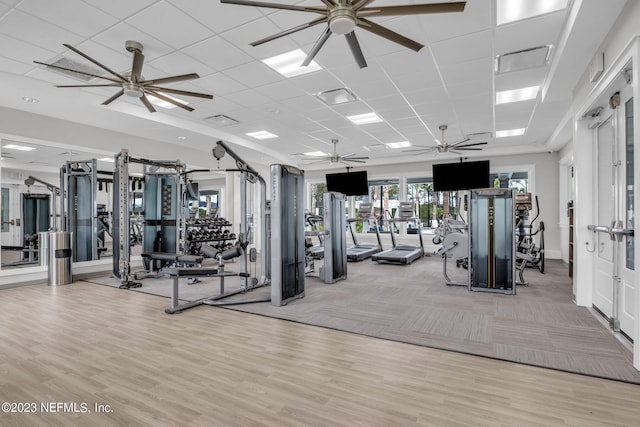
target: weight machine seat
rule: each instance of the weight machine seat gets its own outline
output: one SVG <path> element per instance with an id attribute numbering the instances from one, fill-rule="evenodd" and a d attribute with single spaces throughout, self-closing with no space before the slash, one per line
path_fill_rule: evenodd
<path id="1" fill-rule="evenodd" d="M 165 273 L 172 277 L 186 277 L 205 276 L 209 276 L 218 275 L 218 268 L 167 268 Z M 235 275 L 235 273 L 227 274 L 225 275 Z"/>
<path id="2" fill-rule="evenodd" d="M 193 265 L 202 263 L 205 258 L 201 256 L 189 255 L 182 255 L 173 253 L 157 252 L 148 252 L 146 253 L 142 253 L 141 256 L 150 260 L 154 260 L 175 262 L 183 264 Z"/>

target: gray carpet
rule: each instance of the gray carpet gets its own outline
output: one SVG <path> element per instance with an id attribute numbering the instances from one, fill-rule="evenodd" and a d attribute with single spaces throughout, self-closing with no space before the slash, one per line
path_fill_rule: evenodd
<path id="1" fill-rule="evenodd" d="M 421 259 L 408 266 L 374 263 L 369 260 L 348 264 L 348 280 L 325 286 L 318 278 L 306 277 L 306 297 L 283 307 L 274 307 L 267 303 L 233 306 L 227 308 L 376 337 L 510 361 L 640 384 L 640 372 L 632 367 L 632 353 L 586 308 L 576 306 L 572 301 L 572 284 L 565 265 L 558 261 L 547 261 L 545 275 L 535 269 L 526 269 L 525 277 L 530 287 L 517 287 L 517 295 L 508 295 L 468 291 L 465 287 L 444 285 L 440 257 L 433 256 Z M 180 284 L 181 299 L 193 300 L 217 294 L 217 282 L 210 278 L 194 285 Z M 171 280 L 166 279 L 145 279 L 138 291 L 169 297 Z M 269 296 L 269 288 L 261 288 L 246 294 L 224 300 L 261 299 Z M 452 279 L 467 273 L 452 266 L 449 272 Z M 229 291 L 238 283 L 230 278 L 227 282 Z"/>

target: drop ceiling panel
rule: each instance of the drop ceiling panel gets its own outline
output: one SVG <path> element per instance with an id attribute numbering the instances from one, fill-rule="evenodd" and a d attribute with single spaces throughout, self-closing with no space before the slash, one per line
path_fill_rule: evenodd
<path id="1" fill-rule="evenodd" d="M 120 19 L 124 19 L 128 17 L 153 3 L 158 0 L 111 0 L 107 1 L 101 0 L 83 0 L 83 1 Z"/>
<path id="2" fill-rule="evenodd" d="M 192 73 L 197 73 L 202 77 L 214 72 L 214 69 L 198 61 L 193 59 L 188 55 L 179 51 L 175 51 L 169 54 L 146 63 L 161 71 L 163 74 L 168 76 Z"/>
<path id="3" fill-rule="evenodd" d="M 312 94 L 324 91 L 331 90 L 343 87 L 343 83 L 325 70 L 320 70 L 314 72 L 294 77 L 289 80 L 292 84 L 308 94 Z"/>
<path id="4" fill-rule="evenodd" d="M 15 61 L 11 59 L 0 56 L 0 69 L 7 72 L 17 74 L 23 74 L 33 68 L 33 67 L 22 62 Z"/>
<path id="5" fill-rule="evenodd" d="M 82 37 L 76 34 L 25 13 L 16 9 L 14 9 L 0 19 L 0 32 L 9 36 L 21 39 L 26 42 L 54 52 L 61 50 L 61 43 L 65 43 L 76 44 L 82 41 Z M 27 32 L 23 29 L 29 29 Z"/>
<path id="6" fill-rule="evenodd" d="M 542 85 L 548 70 L 548 67 L 539 67 L 521 71 L 500 74 L 495 75 L 495 88 L 496 92 L 534 86 L 537 85 Z"/>
<path id="7" fill-rule="evenodd" d="M 284 78 L 261 62 L 255 61 L 226 70 L 224 73 L 228 76 L 249 87 L 256 87 L 281 81 Z"/>
<path id="8" fill-rule="evenodd" d="M 282 100 L 301 96 L 305 96 L 305 92 L 296 86 L 289 83 L 289 81 L 281 81 L 271 84 L 263 85 L 256 89 L 257 91 L 270 98 L 276 100 Z"/>
<path id="9" fill-rule="evenodd" d="M 287 107 L 295 110 L 303 114 L 304 114 L 317 109 L 326 106 L 321 101 L 314 97 L 308 96 L 302 96 L 300 97 L 292 98 L 281 101 L 281 103 Z"/>
<path id="10" fill-rule="evenodd" d="M 298 48 L 298 45 L 288 38 L 284 37 L 255 47 L 250 45 L 250 43 L 279 32 L 281 30 L 267 18 L 261 18 L 247 23 L 229 30 L 223 33 L 222 37 L 231 43 L 237 48 L 243 51 L 255 59 L 262 59 L 293 50 Z"/>
<path id="11" fill-rule="evenodd" d="M 105 31 L 92 38 L 92 40 L 114 50 L 126 53 L 125 44 L 126 40 L 133 40 L 143 44 L 144 48 L 143 52 L 145 56 L 145 60 L 149 61 L 169 53 L 174 50 L 169 45 L 152 36 L 141 31 L 135 27 L 126 23 L 122 22 Z"/>
<path id="12" fill-rule="evenodd" d="M 205 76 L 193 81 L 194 85 L 213 94 L 219 96 L 223 96 L 249 89 L 248 86 L 242 84 L 223 73 L 216 73 Z"/>
<path id="13" fill-rule="evenodd" d="M 221 37 L 212 37 L 183 49 L 184 52 L 197 60 L 206 64 L 212 68 L 220 71 L 225 70 L 251 62 L 253 58 L 241 50 L 236 49 L 231 43 Z"/>
<path id="14" fill-rule="evenodd" d="M 477 33 L 469 34 L 451 39 L 445 40 L 432 44 L 431 48 L 435 57 L 440 65 L 444 67 L 449 67 L 458 64 L 463 64 L 474 60 L 490 58 L 493 56 L 493 47 L 492 45 L 493 31 L 489 30 L 485 30 Z"/>
<path id="15" fill-rule="evenodd" d="M 256 7 L 245 7 L 226 4 L 220 4 L 219 1 L 203 0 L 169 0 L 172 4 L 193 17 L 217 34 L 222 33 L 237 26 L 261 17 L 263 16 Z"/>
<path id="16" fill-rule="evenodd" d="M 225 97 L 233 102 L 238 104 L 241 106 L 249 108 L 265 104 L 270 102 L 269 98 L 259 93 L 255 90 L 251 89 L 227 95 Z"/>
<path id="17" fill-rule="evenodd" d="M 54 52 L 39 47 L 11 37 L 4 34 L 0 34 L 0 56 L 12 59 L 14 61 L 21 63 L 29 68 L 36 66 L 32 61 L 35 60 L 45 61 L 54 55 Z"/>
<path id="18" fill-rule="evenodd" d="M 127 19 L 128 23 L 146 33 L 163 41 L 174 48 L 179 49 L 195 43 L 213 35 L 210 29 L 207 28 L 191 17 L 165 1 L 161 1 L 133 16 Z"/>
<path id="19" fill-rule="evenodd" d="M 31 0 L 18 3 L 17 8 L 31 15 L 35 16 L 56 26 L 64 28 L 76 34 L 86 37 L 92 36 L 103 29 L 113 25 L 118 22 L 116 18 L 82 1 L 76 0 Z"/>
<path id="20" fill-rule="evenodd" d="M 538 17 L 522 21 L 515 24 L 503 25 L 495 28 L 495 54 L 503 54 L 550 44 L 556 46 L 566 16 L 564 11 L 548 14 Z"/>
<path id="21" fill-rule="evenodd" d="M 463 34 L 473 34 L 491 28 L 493 21 L 493 0 L 476 0 L 472 1 L 467 1 L 464 12 L 460 13 L 453 13 L 426 15 L 421 18 L 421 28 L 424 32 L 426 36 L 426 40 L 430 43 L 457 37 Z"/>

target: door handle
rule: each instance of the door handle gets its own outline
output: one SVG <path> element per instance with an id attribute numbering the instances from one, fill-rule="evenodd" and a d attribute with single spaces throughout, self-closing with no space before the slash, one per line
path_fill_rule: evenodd
<path id="1" fill-rule="evenodd" d="M 2 225 L 7 224 L 11 225 L 15 225 L 15 221 L 13 219 L 9 221 L 4 221 L 3 220 Z"/>
<path id="2" fill-rule="evenodd" d="M 613 221 L 611 226 L 591 225 L 587 226 L 588 230 L 595 232 L 599 232 L 608 234 L 611 240 L 614 241 L 616 240 L 616 236 L 611 232 L 613 225 L 614 227 L 614 223 Z"/>
<path id="3" fill-rule="evenodd" d="M 618 241 L 621 241 L 623 236 L 631 237 L 634 236 L 634 229 L 630 228 L 622 228 L 622 221 L 618 221 L 613 223 L 609 233 Z"/>

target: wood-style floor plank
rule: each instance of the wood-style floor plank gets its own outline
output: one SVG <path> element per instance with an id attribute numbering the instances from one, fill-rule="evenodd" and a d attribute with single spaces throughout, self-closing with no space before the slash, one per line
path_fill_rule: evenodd
<path id="1" fill-rule="evenodd" d="M 1 426 L 445 426 L 635 426 L 640 421 L 640 386 L 378 339 L 219 308 L 201 307 L 171 317 L 163 312 L 168 300 L 154 296 L 79 282 L 63 287 L 36 286 L 2 290 L 0 320 L 0 402 L 62 402 L 87 404 L 92 413 L 0 413 Z M 94 413 L 95 404 L 110 405 L 110 413 Z"/>

